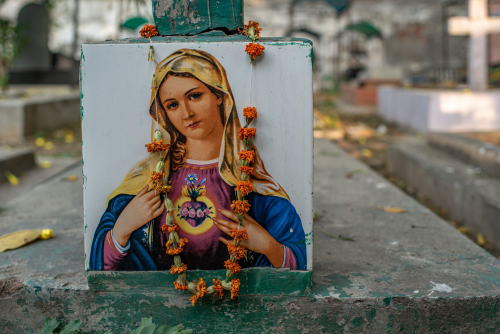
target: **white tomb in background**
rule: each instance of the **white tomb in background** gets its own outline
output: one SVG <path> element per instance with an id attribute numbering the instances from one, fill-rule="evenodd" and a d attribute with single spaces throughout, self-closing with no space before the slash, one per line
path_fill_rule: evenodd
<path id="1" fill-rule="evenodd" d="M 451 35 L 469 35 L 468 74 L 468 83 L 470 90 L 463 91 L 455 90 L 408 89 L 392 87 L 379 87 L 378 92 L 378 107 L 380 115 L 386 119 L 418 131 L 427 132 L 437 131 L 444 132 L 477 131 L 489 131 L 500 130 L 500 90 L 488 90 L 488 59 L 487 36 L 492 33 L 500 32 L 500 17 L 488 17 L 488 0 L 469 0 L 469 17 L 450 17 L 448 29 Z"/>

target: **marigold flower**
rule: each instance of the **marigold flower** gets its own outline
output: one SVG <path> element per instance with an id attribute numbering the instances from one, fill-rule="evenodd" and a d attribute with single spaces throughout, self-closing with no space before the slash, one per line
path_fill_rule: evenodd
<path id="1" fill-rule="evenodd" d="M 239 291 L 239 289 L 241 282 L 240 284 L 240 279 L 234 278 L 233 278 L 231 282 L 231 299 L 234 299 L 240 295 L 238 295 Z"/>
<path id="2" fill-rule="evenodd" d="M 175 265 L 172 265 L 170 270 L 171 274 L 181 273 L 187 270 L 187 265 L 185 264 L 181 265 L 183 266 L 175 267 Z"/>
<path id="3" fill-rule="evenodd" d="M 256 128 L 241 128 L 239 131 L 239 138 L 240 140 L 252 138 L 255 138 L 256 130 Z"/>
<path id="4" fill-rule="evenodd" d="M 228 247 L 228 251 L 230 255 L 233 255 L 236 260 L 239 260 L 245 257 L 246 257 L 246 255 L 247 249 L 246 249 L 242 246 L 239 245 L 237 246 L 232 245 L 234 244 L 230 244 L 226 247 Z"/>
<path id="5" fill-rule="evenodd" d="M 242 200 L 244 201 L 232 201 L 232 203 L 230 206 L 231 211 L 238 214 L 243 215 L 249 211 L 250 209 L 250 205 L 248 201 L 246 200 Z"/>
<path id="6" fill-rule="evenodd" d="M 169 192 L 171 190 L 171 186 L 159 184 L 160 183 L 156 183 L 153 185 L 153 189 L 154 189 L 158 192 L 163 194 Z"/>
<path id="7" fill-rule="evenodd" d="M 187 244 L 188 243 L 188 239 L 184 238 L 181 238 L 179 243 L 179 247 L 184 247 L 186 243 Z"/>
<path id="8" fill-rule="evenodd" d="M 164 232 L 164 233 L 168 231 L 169 232 L 179 231 L 177 230 L 179 229 L 178 225 L 172 225 L 164 224 L 162 227 L 162 232 Z"/>
<path id="9" fill-rule="evenodd" d="M 145 25 L 140 31 L 140 35 L 143 37 L 148 38 L 158 35 L 159 33 L 157 29 L 154 25 L 150 25 L 146 24 Z"/>
<path id="10" fill-rule="evenodd" d="M 250 119 L 254 119 L 257 118 L 257 109 L 254 107 L 245 107 L 243 110 L 243 115 L 248 118 Z"/>
<path id="11" fill-rule="evenodd" d="M 152 142 L 153 143 L 149 143 L 144 146 L 147 147 L 148 152 L 152 152 L 154 153 L 167 150 L 170 148 L 170 144 L 167 144 L 163 142 L 163 139 L 161 139 L 158 141 L 157 142 L 154 138 Z"/>
<path id="12" fill-rule="evenodd" d="M 238 33 L 242 34 L 247 37 L 254 41 L 257 39 L 261 40 L 260 39 L 260 32 L 263 28 L 259 28 L 259 23 L 256 22 L 252 20 L 250 20 L 248 25 L 244 25 L 244 29 L 239 29 L 238 27 Z"/>
<path id="13" fill-rule="evenodd" d="M 230 232 L 231 236 L 238 241 L 240 241 L 244 239 L 247 240 L 249 239 L 247 231 L 243 229 L 231 229 Z"/>
<path id="14" fill-rule="evenodd" d="M 177 282 L 174 282 L 174 285 L 176 289 L 180 291 L 184 291 L 188 289 L 188 286 L 185 284 L 183 285 Z"/>
<path id="15" fill-rule="evenodd" d="M 248 175 L 252 174 L 253 170 L 253 167 L 245 166 L 240 166 L 239 168 L 241 173 L 246 173 Z"/>
<path id="16" fill-rule="evenodd" d="M 202 278 L 198 278 L 201 280 L 197 283 L 196 287 L 197 293 L 191 296 L 191 299 L 190 297 L 193 307 L 195 304 L 195 303 L 203 297 L 207 291 L 206 286 L 206 284 Z"/>
<path id="17" fill-rule="evenodd" d="M 158 182 L 162 182 L 162 180 L 165 175 L 165 173 L 163 172 L 156 172 L 152 171 L 151 174 L 150 182 L 156 183 Z"/>
<path id="18" fill-rule="evenodd" d="M 254 161 L 255 155 L 255 151 L 251 150 L 248 151 L 244 149 L 238 153 L 239 157 L 239 160 L 243 160 L 245 159 L 250 163 Z"/>
<path id="19" fill-rule="evenodd" d="M 215 292 L 214 297 L 218 294 L 221 299 L 223 296 L 223 288 L 220 279 L 215 280 L 214 278 L 213 280 L 213 284 L 214 282 L 213 289 Z"/>
<path id="20" fill-rule="evenodd" d="M 228 260 L 224 262 L 225 268 L 231 271 L 233 274 L 238 273 L 241 269 L 241 267 L 237 261 L 233 262 L 230 261 L 232 260 Z"/>
<path id="21" fill-rule="evenodd" d="M 252 183 L 249 181 L 238 181 L 235 189 L 236 191 L 240 191 L 243 197 L 251 193 L 253 188 Z"/>
<path id="22" fill-rule="evenodd" d="M 183 248 L 188 241 L 186 238 L 181 238 L 178 244 L 178 247 L 176 248 L 171 248 L 170 240 L 167 240 L 166 247 L 167 248 L 166 253 L 169 255 L 175 255 L 180 254 L 183 250 Z"/>
<path id="23" fill-rule="evenodd" d="M 260 44 L 256 43 L 249 43 L 246 47 L 245 51 L 248 54 L 255 60 L 257 56 L 261 56 L 264 53 L 265 47 Z"/>

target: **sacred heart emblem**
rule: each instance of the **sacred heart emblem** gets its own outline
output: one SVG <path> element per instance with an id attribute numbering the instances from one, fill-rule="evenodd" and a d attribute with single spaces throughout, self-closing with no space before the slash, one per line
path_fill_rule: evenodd
<path id="1" fill-rule="evenodd" d="M 198 179 L 196 174 L 188 174 L 188 176 L 185 180 L 187 181 L 187 185 L 182 187 L 182 195 L 190 199 L 192 201 L 186 201 L 177 207 L 179 214 L 176 215 L 180 218 L 184 220 L 191 226 L 195 228 L 203 224 L 206 219 L 211 219 L 211 215 L 213 215 L 212 206 L 209 207 L 202 199 L 208 199 L 204 196 L 207 190 L 203 184 L 207 181 L 205 177 L 197 186 L 195 183 Z"/>

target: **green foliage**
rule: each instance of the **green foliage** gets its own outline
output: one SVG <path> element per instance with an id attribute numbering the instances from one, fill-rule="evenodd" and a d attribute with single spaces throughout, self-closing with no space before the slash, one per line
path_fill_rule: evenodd
<path id="1" fill-rule="evenodd" d="M 27 43 L 24 39 L 20 37 L 21 28 L 18 27 L 8 20 L 0 19 L 0 59 L 10 65 L 15 58 L 19 55 L 23 47 Z"/>
<path id="2" fill-rule="evenodd" d="M 48 334 L 55 333 L 54 330 L 61 324 L 57 320 L 47 317 L 44 321 L 42 325 L 42 329 L 36 334 Z M 74 320 L 74 321 L 70 323 L 63 327 L 59 333 L 60 334 L 77 334 L 76 330 L 80 328 L 82 324 L 83 323 L 77 320 Z"/>
<path id="3" fill-rule="evenodd" d="M 140 326 L 136 329 L 131 332 L 131 334 L 154 334 L 157 326 L 152 322 L 152 318 L 142 318 Z M 156 334 L 192 334 L 194 330 L 187 329 L 182 328 L 184 327 L 178 326 L 170 327 L 166 325 L 161 325 L 156 332 Z M 36 334 L 52 334 L 57 329 L 60 324 L 57 320 L 47 317 L 44 321 L 41 330 Z M 61 329 L 62 330 L 57 333 L 62 334 L 77 334 L 76 330 L 82 326 L 82 322 L 75 320 L 68 324 Z M 103 334 L 115 334 L 112 332 L 107 332 Z"/>

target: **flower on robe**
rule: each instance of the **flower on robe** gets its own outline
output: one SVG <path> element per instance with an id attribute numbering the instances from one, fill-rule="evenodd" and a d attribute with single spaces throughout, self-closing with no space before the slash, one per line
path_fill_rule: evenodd
<path id="1" fill-rule="evenodd" d="M 154 25 L 150 25 L 146 24 L 145 25 L 140 31 L 140 35 L 143 37 L 148 38 L 158 35 L 159 33 L 157 29 Z"/>
<path id="2" fill-rule="evenodd" d="M 185 181 L 187 181 L 187 185 L 188 185 L 192 184 L 194 187 L 195 181 L 198 181 L 197 175 L 195 174 L 188 174 L 188 177 L 185 178 Z"/>

